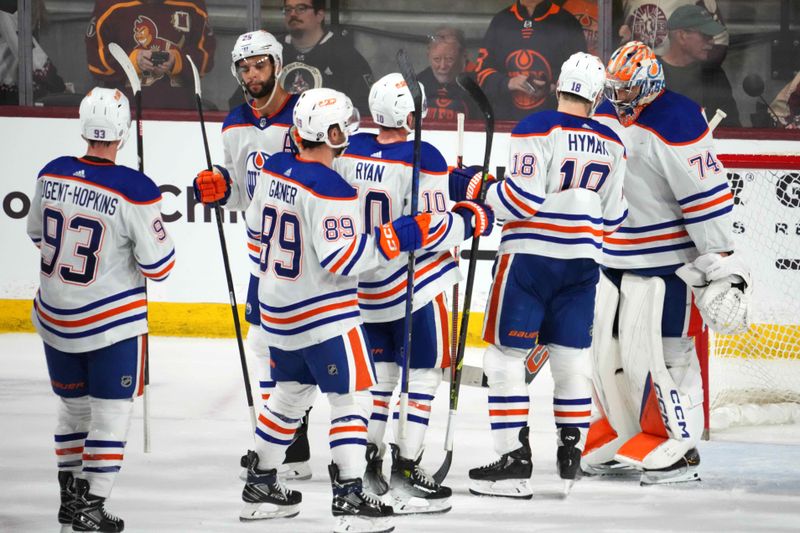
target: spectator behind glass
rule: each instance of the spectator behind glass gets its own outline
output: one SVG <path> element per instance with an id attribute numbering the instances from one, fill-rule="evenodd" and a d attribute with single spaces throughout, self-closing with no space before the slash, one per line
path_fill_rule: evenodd
<path id="1" fill-rule="evenodd" d="M 558 3 L 575 17 L 581 25 L 586 40 L 588 53 L 598 56 L 598 0 L 560 0 Z"/>
<path id="2" fill-rule="evenodd" d="M 467 119 L 476 118 L 476 113 L 471 100 L 455 81 L 458 74 L 465 71 L 467 62 L 464 35 L 460 29 L 448 26 L 443 26 L 436 29 L 428 46 L 428 58 L 430 66 L 418 74 L 418 80 L 424 86 L 428 104 L 428 110 L 425 122 L 451 122 L 456 120 L 457 113 L 464 113 Z"/>
<path id="3" fill-rule="evenodd" d="M 209 23 L 204 0 L 183 0 L 179 1 L 143 0 L 136 2 L 120 2 L 112 0 L 96 0 L 93 15 L 85 37 L 89 71 L 103 86 L 123 89 L 131 97 L 130 87 L 123 71 L 108 51 L 108 43 L 115 42 L 128 54 L 141 79 L 143 108 L 191 109 L 195 105 L 192 70 L 184 55 L 190 54 L 202 76 L 212 69 L 216 40 Z"/>
<path id="4" fill-rule="evenodd" d="M 659 55 L 664 54 L 668 48 L 668 34 L 667 21 L 676 9 L 685 5 L 695 5 L 703 7 L 713 15 L 714 19 L 722 25 L 722 30 L 714 36 L 712 49 L 708 56 L 708 62 L 713 64 L 720 65 L 724 59 L 729 45 L 729 33 L 726 29 L 716 0 L 623 0 L 624 22 L 619 31 L 622 44 L 633 40 L 643 42 L 649 46 Z"/>
<path id="5" fill-rule="evenodd" d="M 785 127 L 791 129 L 796 129 L 800 128 L 800 73 L 798 73 L 793 80 L 782 89 L 771 104 L 771 107 L 779 121 L 779 126 Z"/>
<path id="6" fill-rule="evenodd" d="M 708 119 L 712 118 L 718 108 L 728 115 L 720 124 L 726 127 L 739 127 L 740 123 L 738 110 L 728 78 L 721 66 L 707 63 L 713 44 L 713 36 L 718 34 L 724 29 L 705 8 L 691 4 L 680 7 L 673 12 L 667 24 L 669 35 L 669 48 L 659 59 L 662 64 L 667 88 L 684 95 L 695 101 L 704 108 Z"/>
<path id="7" fill-rule="evenodd" d="M 486 33 L 477 63 L 477 81 L 492 101 L 497 120 L 519 120 L 535 111 L 556 108 L 554 90 L 561 66 L 569 56 L 578 51 L 586 51 L 586 43 L 581 26 L 574 16 L 549 0 L 517 0 L 514 4 L 498 13 L 494 16 Z"/>
<path id="8" fill-rule="evenodd" d="M 18 72 L 19 66 L 17 8 L 17 0 L 2 0 L 0 4 L 0 105 L 17 105 L 19 101 Z M 34 37 L 33 42 L 33 95 L 36 100 L 49 94 L 55 94 L 64 92 L 65 86 L 63 79 L 59 76 L 54 66 Z M 45 18 L 45 7 L 42 0 L 35 0 L 32 5 L 33 9 L 32 22 L 34 36 L 38 31 Z"/>
<path id="9" fill-rule="evenodd" d="M 332 31 L 324 28 L 325 10 L 325 0 L 285 0 L 283 9 L 285 24 L 288 31 L 283 52 L 284 65 L 290 67 L 292 62 L 301 62 L 317 68 L 322 76 L 322 86 L 344 92 L 363 115 L 369 115 L 368 102 L 369 91 L 373 82 L 371 68 L 365 59 L 345 37 L 346 31 Z M 297 87 L 291 92 L 298 92 Z"/>

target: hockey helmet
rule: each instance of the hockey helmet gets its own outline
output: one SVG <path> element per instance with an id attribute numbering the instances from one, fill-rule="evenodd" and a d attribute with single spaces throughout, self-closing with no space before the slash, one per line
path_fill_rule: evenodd
<path id="1" fill-rule="evenodd" d="M 131 122 L 129 102 L 126 96 L 120 91 L 116 89 L 94 87 L 82 100 L 79 109 L 80 126 L 83 138 L 89 141 L 120 141 L 119 148 L 123 146 L 128 136 Z"/>
<path id="2" fill-rule="evenodd" d="M 592 103 L 591 113 L 593 113 L 604 90 L 605 82 L 605 68 L 599 57 L 583 52 L 576 52 L 563 63 L 557 83 L 557 91 L 563 93 L 570 93 L 578 96 Z"/>
<path id="3" fill-rule="evenodd" d="M 264 55 L 271 57 L 274 63 L 274 74 L 276 81 L 281 72 L 283 63 L 282 56 L 283 47 L 272 34 L 264 30 L 259 30 L 251 32 L 245 33 L 239 36 L 235 44 L 231 53 L 232 62 L 231 65 L 231 73 L 236 78 L 240 85 L 244 84 L 237 70 L 237 63 L 241 60 L 250 57 Z"/>
<path id="4" fill-rule="evenodd" d="M 293 122 L 297 133 L 302 139 L 313 142 L 323 142 L 334 149 L 346 147 L 349 142 L 349 138 L 358 128 L 360 120 L 358 111 L 353 105 L 349 97 L 342 93 L 328 88 L 317 88 L 304 91 L 300 96 L 293 110 Z M 338 126 L 345 136 L 344 142 L 336 145 L 332 144 L 328 136 L 329 128 L 334 125 Z"/>
<path id="5" fill-rule="evenodd" d="M 606 75 L 605 96 L 614 105 L 621 123 L 626 126 L 632 124 L 644 108 L 663 92 L 665 88 L 665 83 L 663 69 L 654 52 L 646 44 L 636 41 L 632 41 L 622 46 L 615 51 L 608 63 Z"/>
<path id="6" fill-rule="evenodd" d="M 403 128 L 410 133 L 412 131 L 407 122 L 407 117 L 409 113 L 414 111 L 414 105 L 411 93 L 404 79 L 400 73 L 391 73 L 384 76 L 374 83 L 371 88 L 368 101 L 371 114 L 374 122 L 379 125 L 388 128 Z M 420 88 L 422 92 L 422 118 L 427 115 L 427 103 L 424 88 L 420 82 Z"/>

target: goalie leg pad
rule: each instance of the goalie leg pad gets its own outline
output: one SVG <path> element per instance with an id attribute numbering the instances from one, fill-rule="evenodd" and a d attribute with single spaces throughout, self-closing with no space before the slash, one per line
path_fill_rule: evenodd
<path id="1" fill-rule="evenodd" d="M 574 446 L 583 451 L 591 415 L 592 393 L 591 377 L 592 373 L 591 350 L 587 349 L 572 348 L 558 345 L 550 344 L 548 348 L 551 360 L 551 370 L 554 382 L 553 406 L 556 426 L 560 435 L 562 428 L 577 428 L 580 433 L 579 442 Z"/>
<path id="2" fill-rule="evenodd" d="M 613 337 L 613 327 L 619 303 L 619 290 L 604 272 L 600 277 L 597 289 L 592 346 L 591 351 L 596 412 L 588 432 L 583 461 L 587 465 L 600 465 L 612 460 L 619 446 L 639 431 L 638 418 L 638 405 L 634 406 L 629 399 L 628 385 L 623 372 L 618 340 Z"/>
<path id="3" fill-rule="evenodd" d="M 415 459 L 420 455 L 429 421 L 431 410 L 431 405 L 436 391 L 442 380 L 442 370 L 438 368 L 411 368 L 409 375 L 409 402 L 407 414 L 408 418 L 405 438 L 399 438 L 399 412 L 395 412 L 393 416 L 395 421 L 394 432 L 401 457 Z"/>
<path id="4" fill-rule="evenodd" d="M 484 355 L 484 370 L 488 383 L 488 401 L 490 424 L 495 450 L 500 456 L 519 447 L 519 430 L 528 425 L 529 399 L 525 376 L 526 372 L 524 364 L 527 350 L 494 345 L 490 345 Z"/>

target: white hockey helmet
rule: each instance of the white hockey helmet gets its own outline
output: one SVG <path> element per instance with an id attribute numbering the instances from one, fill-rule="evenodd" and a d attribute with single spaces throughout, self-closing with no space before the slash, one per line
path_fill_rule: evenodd
<path id="1" fill-rule="evenodd" d="M 577 52 L 572 55 L 563 63 L 557 83 L 557 91 L 576 95 L 593 103 L 591 109 L 592 113 L 599 102 L 599 97 L 603 92 L 606 79 L 605 66 L 598 57 L 584 52 Z"/>
<path id="2" fill-rule="evenodd" d="M 126 96 L 120 91 L 116 89 L 94 87 L 82 100 L 79 109 L 80 125 L 83 138 L 89 141 L 120 141 L 119 148 L 123 146 L 128 136 L 131 122 L 129 102 Z"/>
<path id="3" fill-rule="evenodd" d="M 384 76 L 374 83 L 371 88 L 368 101 L 371 114 L 374 122 L 379 125 L 388 128 L 398 128 L 403 127 L 408 133 L 412 131 L 407 122 L 407 117 L 409 113 L 414 111 L 414 105 L 411 93 L 401 73 L 391 73 Z M 420 88 L 422 92 L 422 118 L 427 115 L 427 103 L 424 88 L 420 82 Z"/>
<path id="4" fill-rule="evenodd" d="M 231 65 L 231 73 L 241 85 L 243 83 L 237 71 L 237 63 L 241 60 L 250 57 L 264 55 L 271 57 L 274 63 L 274 74 L 276 81 L 281 72 L 283 63 L 282 56 L 283 47 L 277 39 L 270 33 L 264 30 L 258 30 L 242 34 L 238 37 L 231 53 L 232 62 Z"/>
<path id="5" fill-rule="evenodd" d="M 293 110 L 293 121 L 298 135 L 303 139 L 313 142 L 323 142 L 332 148 L 344 148 L 349 142 L 349 138 L 358 128 L 360 120 L 358 111 L 353 105 L 350 99 L 343 93 L 327 88 L 308 89 L 301 94 Z M 328 134 L 330 127 L 334 125 L 338 126 L 345 136 L 344 142 L 336 145 L 331 143 Z"/>

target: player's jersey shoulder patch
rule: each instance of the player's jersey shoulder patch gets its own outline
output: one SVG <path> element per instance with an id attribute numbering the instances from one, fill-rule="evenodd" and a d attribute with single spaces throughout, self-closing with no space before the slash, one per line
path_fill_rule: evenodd
<path id="1" fill-rule="evenodd" d="M 290 153 L 282 152 L 275 154 L 269 158 L 264 166 L 264 172 L 283 177 L 298 184 L 316 196 L 322 196 L 334 199 L 357 199 L 356 190 L 351 186 L 335 171 L 320 163 L 304 160 Z"/>
<path id="2" fill-rule="evenodd" d="M 638 124 L 654 132 L 670 144 L 683 144 L 692 142 L 697 140 L 705 134 L 708 128 L 699 105 L 687 97 L 671 91 L 667 90 L 643 110 L 637 121 Z"/>

